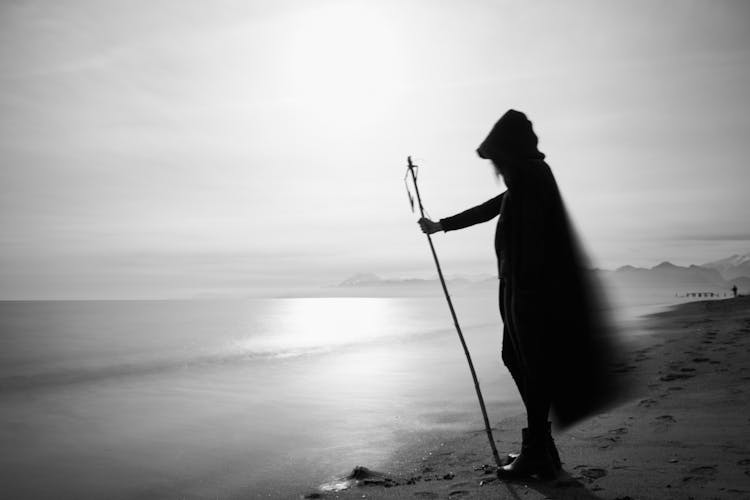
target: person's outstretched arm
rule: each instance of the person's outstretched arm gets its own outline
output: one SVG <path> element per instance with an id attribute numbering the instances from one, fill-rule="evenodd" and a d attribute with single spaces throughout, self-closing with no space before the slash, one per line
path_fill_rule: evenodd
<path id="1" fill-rule="evenodd" d="M 441 219 L 439 222 L 434 222 L 429 219 L 423 218 L 418 221 L 423 231 L 427 234 L 431 234 L 438 231 L 448 231 L 457 230 L 488 221 L 499 215 L 502 202 L 505 193 L 503 193 L 485 202 L 453 216 Z"/>

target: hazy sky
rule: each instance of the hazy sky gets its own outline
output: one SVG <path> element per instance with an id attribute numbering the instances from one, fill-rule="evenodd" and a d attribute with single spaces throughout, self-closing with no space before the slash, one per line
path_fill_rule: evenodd
<path id="1" fill-rule="evenodd" d="M 406 156 L 412 154 L 421 166 L 420 186 L 430 215 L 444 217 L 495 196 L 503 187 L 474 151 L 498 117 L 511 106 L 529 114 L 594 263 L 603 267 L 701 262 L 750 251 L 750 165 L 750 3 L 739 1 L 546 2 L 454 1 L 104 1 L 7 1 L 0 4 L 0 297 L 183 297 L 207 294 L 274 292 L 338 282 L 354 272 L 373 272 L 388 276 L 429 276 L 433 271 L 428 248 L 409 210 L 403 183 Z M 460 232 L 437 235 L 435 242 L 447 273 L 494 273 L 493 222 Z"/>

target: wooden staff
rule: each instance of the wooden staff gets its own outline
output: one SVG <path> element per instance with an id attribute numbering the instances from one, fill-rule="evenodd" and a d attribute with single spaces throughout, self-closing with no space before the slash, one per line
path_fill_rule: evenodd
<path id="1" fill-rule="evenodd" d="M 485 429 L 496 465 L 499 470 L 502 466 L 493 437 L 483 397 L 481 391 L 479 383 L 471 357 L 459 324 L 456 313 L 449 294 L 437 255 L 430 234 L 427 234 L 428 241 L 437 270 L 444 294 L 447 301 L 454 324 L 466 357 L 473 380 L 476 392 L 484 421 Z M 417 183 L 417 178 L 415 170 L 416 166 L 412 162 L 411 156 L 408 157 L 408 172 L 411 174 L 421 217 L 425 217 L 424 211 Z M 413 210 L 413 200 L 409 194 L 410 200 Z"/>

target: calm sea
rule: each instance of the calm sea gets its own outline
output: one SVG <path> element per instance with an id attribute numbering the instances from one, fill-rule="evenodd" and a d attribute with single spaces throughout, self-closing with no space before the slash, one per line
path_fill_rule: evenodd
<path id="1" fill-rule="evenodd" d="M 106 301 L 0 302 L 0 498 L 294 498 L 361 465 L 387 472 L 396 472 L 403 449 L 431 449 L 434 439 L 483 427 L 473 384 L 443 297 L 373 298 L 295 298 L 207 301 Z M 491 289 L 453 299 L 481 381 L 492 421 L 523 411 L 512 381 L 500 360 L 501 328 L 495 291 Z M 612 316 L 633 337 L 644 331 L 635 317 L 677 301 L 671 293 L 609 290 L 617 303 Z"/>
<path id="2" fill-rule="evenodd" d="M 0 490 L 4 498 L 117 498 L 294 497 L 359 465 L 393 471 L 398 450 L 439 431 L 447 433 L 482 427 L 471 378 L 443 298 L 301 298 L 230 301 L 106 301 L 0 302 Z M 494 295 L 456 298 L 456 306 L 481 379 L 492 420 L 521 411 L 510 377 L 500 364 L 500 324 Z"/>

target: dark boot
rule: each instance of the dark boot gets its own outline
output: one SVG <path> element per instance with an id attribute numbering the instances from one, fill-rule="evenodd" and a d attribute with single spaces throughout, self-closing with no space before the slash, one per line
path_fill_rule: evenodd
<path id="1" fill-rule="evenodd" d="M 549 453 L 556 471 L 560 471 L 562 469 L 559 454 L 551 434 L 551 422 L 548 422 L 547 427 L 547 435 L 545 436 Z M 513 452 L 507 454 L 505 461 L 505 465 L 511 464 L 519 455 L 519 453 L 511 453 Z M 522 449 L 528 438 L 528 428 L 522 428 Z"/>
<path id="2" fill-rule="evenodd" d="M 523 429 L 522 433 L 524 438 L 521 452 L 516 459 L 509 464 L 502 467 L 497 470 L 497 474 L 500 479 L 525 479 L 536 476 L 542 479 L 553 479 L 556 475 L 555 463 L 550 453 L 546 433 L 542 434 L 535 434 L 528 429 Z"/>

